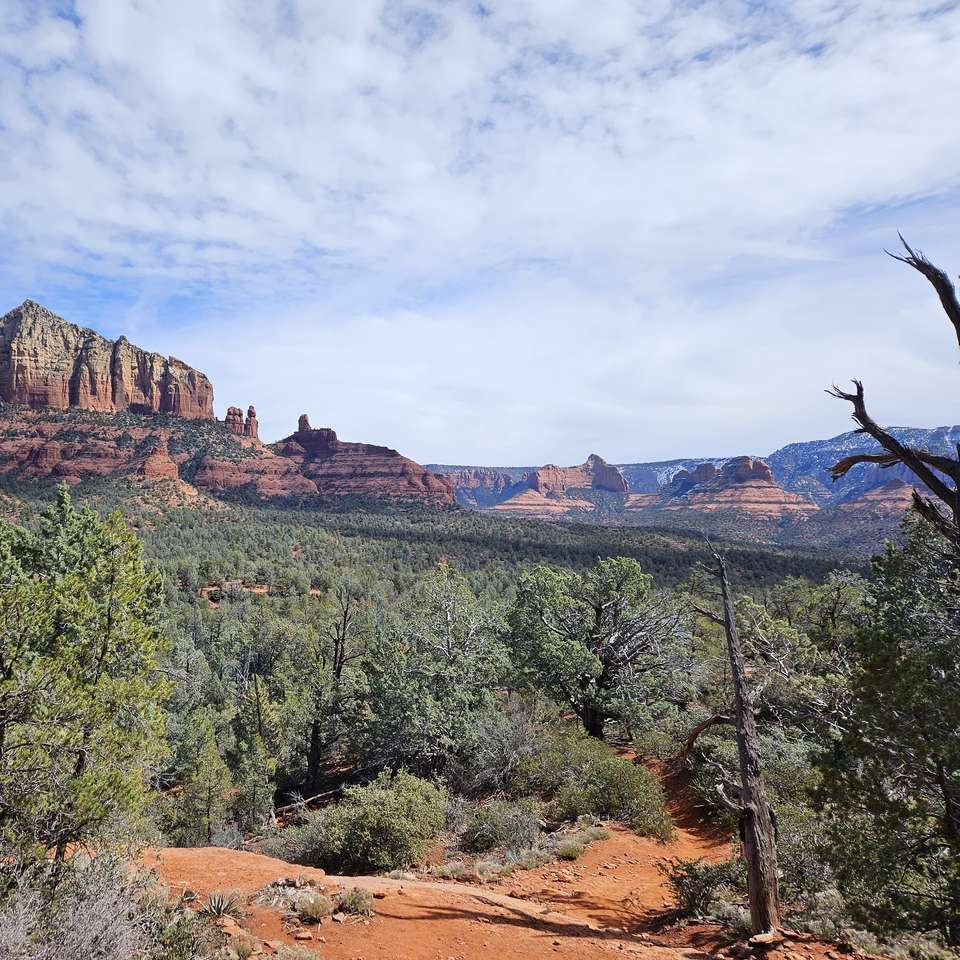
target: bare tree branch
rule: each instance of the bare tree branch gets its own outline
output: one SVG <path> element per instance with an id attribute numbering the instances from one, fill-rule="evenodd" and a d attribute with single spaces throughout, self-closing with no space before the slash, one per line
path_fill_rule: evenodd
<path id="1" fill-rule="evenodd" d="M 942 306 L 953 326 L 960 345 L 960 306 L 954 286 L 946 273 L 927 259 L 921 251 L 912 249 L 902 235 L 898 233 L 901 242 L 906 251 L 906 256 L 886 251 L 889 256 L 912 267 L 924 276 L 931 284 L 939 296 Z"/>
<path id="2" fill-rule="evenodd" d="M 722 724 L 732 724 L 734 721 L 732 715 L 728 714 L 716 714 L 696 725 L 687 736 L 684 745 L 679 754 L 676 761 L 678 766 L 685 766 L 690 752 L 694 747 L 699 736 L 715 725 Z"/>

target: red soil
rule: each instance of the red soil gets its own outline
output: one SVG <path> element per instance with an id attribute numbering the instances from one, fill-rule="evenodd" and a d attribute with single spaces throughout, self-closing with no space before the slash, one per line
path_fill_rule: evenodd
<path id="1" fill-rule="evenodd" d="M 669 893 L 656 866 L 663 859 L 677 857 L 723 860 L 732 854 L 728 838 L 701 819 L 682 785 L 668 783 L 677 831 L 668 843 L 639 837 L 622 827 L 612 826 L 610 838 L 591 845 L 580 860 L 522 872 L 486 886 L 373 877 L 336 877 L 252 853 L 215 848 L 155 850 L 145 860 L 160 873 L 175 894 L 189 888 L 204 898 L 213 890 L 238 891 L 247 896 L 282 877 L 304 875 L 329 890 L 345 886 L 361 886 L 376 895 L 376 916 L 366 923 L 349 917 L 341 924 L 328 919 L 319 926 L 286 929 L 278 910 L 249 904 L 240 925 L 261 941 L 268 956 L 282 943 L 303 945 L 332 960 L 470 960 L 491 957 L 507 960 L 548 959 L 591 960 L 600 956 L 632 956 L 655 960 L 706 960 L 731 941 L 730 935 L 716 925 L 674 925 Z M 834 950 L 799 935 L 766 956 L 772 960 L 820 960 Z M 310 933 L 313 940 L 294 940 L 297 931 Z"/>

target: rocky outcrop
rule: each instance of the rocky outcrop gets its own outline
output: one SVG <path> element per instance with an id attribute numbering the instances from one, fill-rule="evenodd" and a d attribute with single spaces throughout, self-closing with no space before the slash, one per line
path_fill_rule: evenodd
<path id="1" fill-rule="evenodd" d="M 255 439 L 226 432 L 218 421 L 177 420 L 159 429 L 148 417 L 124 417 L 79 409 L 67 411 L 31 410 L 20 407 L 0 407 L 0 473 L 27 479 L 64 481 L 72 484 L 100 476 L 139 481 L 170 480 L 185 486 L 216 493 L 246 489 L 267 497 L 316 497 L 316 485 L 298 471 L 297 465 L 281 457 Z"/>
<path id="2" fill-rule="evenodd" d="M 869 489 L 857 498 L 846 501 L 838 505 L 838 509 L 844 511 L 857 511 L 866 509 L 880 513 L 894 515 L 901 515 L 913 502 L 914 485 L 895 477 L 880 485 Z"/>
<path id="3" fill-rule="evenodd" d="M 236 435 L 244 435 L 244 426 L 243 413 L 241 408 L 234 406 L 227 408 L 224 424 L 229 431 Z"/>
<path id="4" fill-rule="evenodd" d="M 152 448 L 147 451 L 139 462 L 134 461 L 134 471 L 137 478 L 145 481 L 162 480 L 179 481 L 179 472 L 177 464 L 170 455 L 166 433 L 159 433 Z"/>
<path id="5" fill-rule="evenodd" d="M 627 481 L 617 467 L 609 464 L 597 454 L 591 454 L 585 463 L 577 466 L 563 468 L 552 464 L 546 465 L 530 473 L 527 478 L 527 486 L 536 492 L 545 495 L 564 495 L 569 488 L 586 488 L 621 493 L 626 493 L 628 489 Z"/>
<path id="6" fill-rule="evenodd" d="M 586 492 L 604 491 L 608 493 L 627 495 L 628 485 L 621 471 L 597 455 L 592 453 L 583 464 L 567 467 L 548 464 L 529 472 L 521 482 L 505 489 L 504 495 L 490 507 L 497 512 L 531 517 L 558 518 L 568 514 L 579 514 L 595 511 L 596 505 Z"/>
<path id="7" fill-rule="evenodd" d="M 274 446 L 279 455 L 296 464 L 302 475 L 313 481 L 319 494 L 324 498 L 358 497 L 400 502 L 413 502 L 435 507 L 454 505 L 453 487 L 447 479 L 433 474 L 422 466 L 387 447 L 341 441 L 331 428 L 312 429 L 307 415 L 301 415 L 297 431 Z"/>
<path id="8" fill-rule="evenodd" d="M 785 490 L 775 481 L 771 469 L 763 460 L 743 456 L 730 459 L 719 469 L 712 463 L 699 464 L 694 470 L 680 470 L 662 492 L 663 508 L 669 510 L 692 509 L 706 512 L 729 511 L 756 517 L 777 518 L 815 513 L 818 509 L 816 505 L 798 495 Z"/>
<path id="9" fill-rule="evenodd" d="M 247 418 L 244 427 L 244 435 L 255 439 L 259 439 L 259 429 L 256 411 L 253 405 L 249 405 L 247 412 Z"/>
<path id="10" fill-rule="evenodd" d="M 518 483 L 517 479 L 507 471 L 481 468 L 465 468 L 437 474 L 452 484 L 457 502 L 464 506 L 475 509 L 494 506 L 509 496 Z M 438 472 L 428 467 L 433 472 Z"/>
<path id="11" fill-rule="evenodd" d="M 228 407 L 224 423 L 228 430 L 235 435 L 250 437 L 254 439 L 259 439 L 258 432 L 258 423 L 255 409 L 252 405 L 248 407 L 246 421 L 244 419 L 242 408 L 234 406 Z"/>
<path id="12" fill-rule="evenodd" d="M 88 329 L 71 324 L 35 302 L 29 300 L 0 318 L 0 399 L 32 408 L 66 409 L 75 407 L 104 412 L 165 413 L 188 418 L 213 419 L 213 388 L 207 377 L 178 359 L 144 351 L 121 336 L 115 343 Z"/>
<path id="13" fill-rule="evenodd" d="M 192 481 L 197 488 L 217 493 L 248 489 L 263 497 L 315 497 L 318 488 L 311 480 L 302 475 L 295 464 L 286 460 L 267 448 L 262 448 L 255 457 L 227 457 L 210 454 L 203 456 L 198 462 Z"/>

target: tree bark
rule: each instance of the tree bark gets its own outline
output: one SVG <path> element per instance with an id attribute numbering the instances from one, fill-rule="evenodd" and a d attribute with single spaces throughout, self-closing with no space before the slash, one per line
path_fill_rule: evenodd
<path id="1" fill-rule="evenodd" d="M 595 707 L 591 704 L 586 704 L 582 709 L 580 717 L 585 730 L 589 736 L 602 740 L 605 739 L 604 729 L 605 725 L 605 718 L 603 712 Z"/>
<path id="2" fill-rule="evenodd" d="M 716 555 L 723 608 L 723 619 L 735 696 L 735 725 L 742 787 L 740 813 L 744 853 L 747 868 L 748 888 L 752 930 L 756 934 L 769 932 L 779 928 L 780 912 L 776 840 L 772 812 L 766 791 L 757 739 L 756 723 L 734 613 L 733 603 L 724 560 L 721 556 Z"/>

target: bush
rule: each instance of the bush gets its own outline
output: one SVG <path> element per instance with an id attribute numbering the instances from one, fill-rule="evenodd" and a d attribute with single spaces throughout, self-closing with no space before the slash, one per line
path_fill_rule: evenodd
<path id="1" fill-rule="evenodd" d="M 704 859 L 686 860 L 678 858 L 661 862 L 659 868 L 675 898 L 679 915 L 688 918 L 705 918 L 712 915 L 711 909 L 723 890 L 743 889 L 745 881 L 742 860 L 733 860 L 716 863 L 708 863 Z"/>
<path id="2" fill-rule="evenodd" d="M 514 774 L 510 782 L 510 791 L 514 796 L 532 794 L 548 798 L 553 796 L 570 781 L 577 779 L 581 771 L 594 762 L 610 756 L 610 749 L 605 744 L 578 731 L 561 727 L 556 727 L 545 732 L 531 753 L 517 761 Z"/>
<path id="3" fill-rule="evenodd" d="M 264 845 L 269 854 L 289 861 L 322 868 L 335 872 L 358 873 L 381 872 L 406 867 L 422 858 L 429 843 L 444 827 L 447 797 L 444 790 L 405 771 L 394 774 L 385 771 L 369 785 L 349 788 L 340 803 L 309 815 L 306 824 L 285 830 Z"/>
<path id="4" fill-rule="evenodd" d="M 585 844 L 579 839 L 575 837 L 568 837 L 559 841 L 554 848 L 554 852 L 558 860 L 571 861 L 575 861 L 582 855 L 585 850 Z"/>
<path id="5" fill-rule="evenodd" d="M 32 960 L 127 960 L 131 957 L 151 957 L 160 960 L 192 960 L 212 945 L 215 934 L 196 916 L 170 907 L 147 876 L 133 872 L 128 865 L 105 854 L 90 860 L 78 854 L 53 888 L 45 868 L 33 869 L 14 877 L 6 876 L 5 895 L 0 903 L 0 958 L 28 958 Z"/>
<path id="6" fill-rule="evenodd" d="M 318 923 L 333 912 L 333 905 L 330 898 L 317 892 L 309 892 L 298 898 L 295 903 L 295 909 L 300 920 L 306 923 Z"/>
<path id="7" fill-rule="evenodd" d="M 518 801 L 495 799 L 477 808 L 468 822 L 461 841 L 464 848 L 476 852 L 484 852 L 499 848 L 513 852 L 531 848 L 535 845 L 540 836 L 541 807 L 536 801 L 529 799 Z"/>
<path id="8" fill-rule="evenodd" d="M 359 887 L 354 887 L 338 893 L 336 905 L 338 911 L 343 913 L 361 916 L 373 916 L 375 911 L 374 906 L 374 898 L 371 892 Z"/>
<path id="9" fill-rule="evenodd" d="M 574 819 L 580 816 L 591 815 L 620 821 L 630 826 L 639 833 L 665 839 L 672 835 L 672 823 L 666 809 L 663 791 L 656 777 L 645 768 L 613 756 L 590 760 L 577 779 L 568 779 L 556 794 L 551 809 L 554 815 L 561 820 Z"/>

